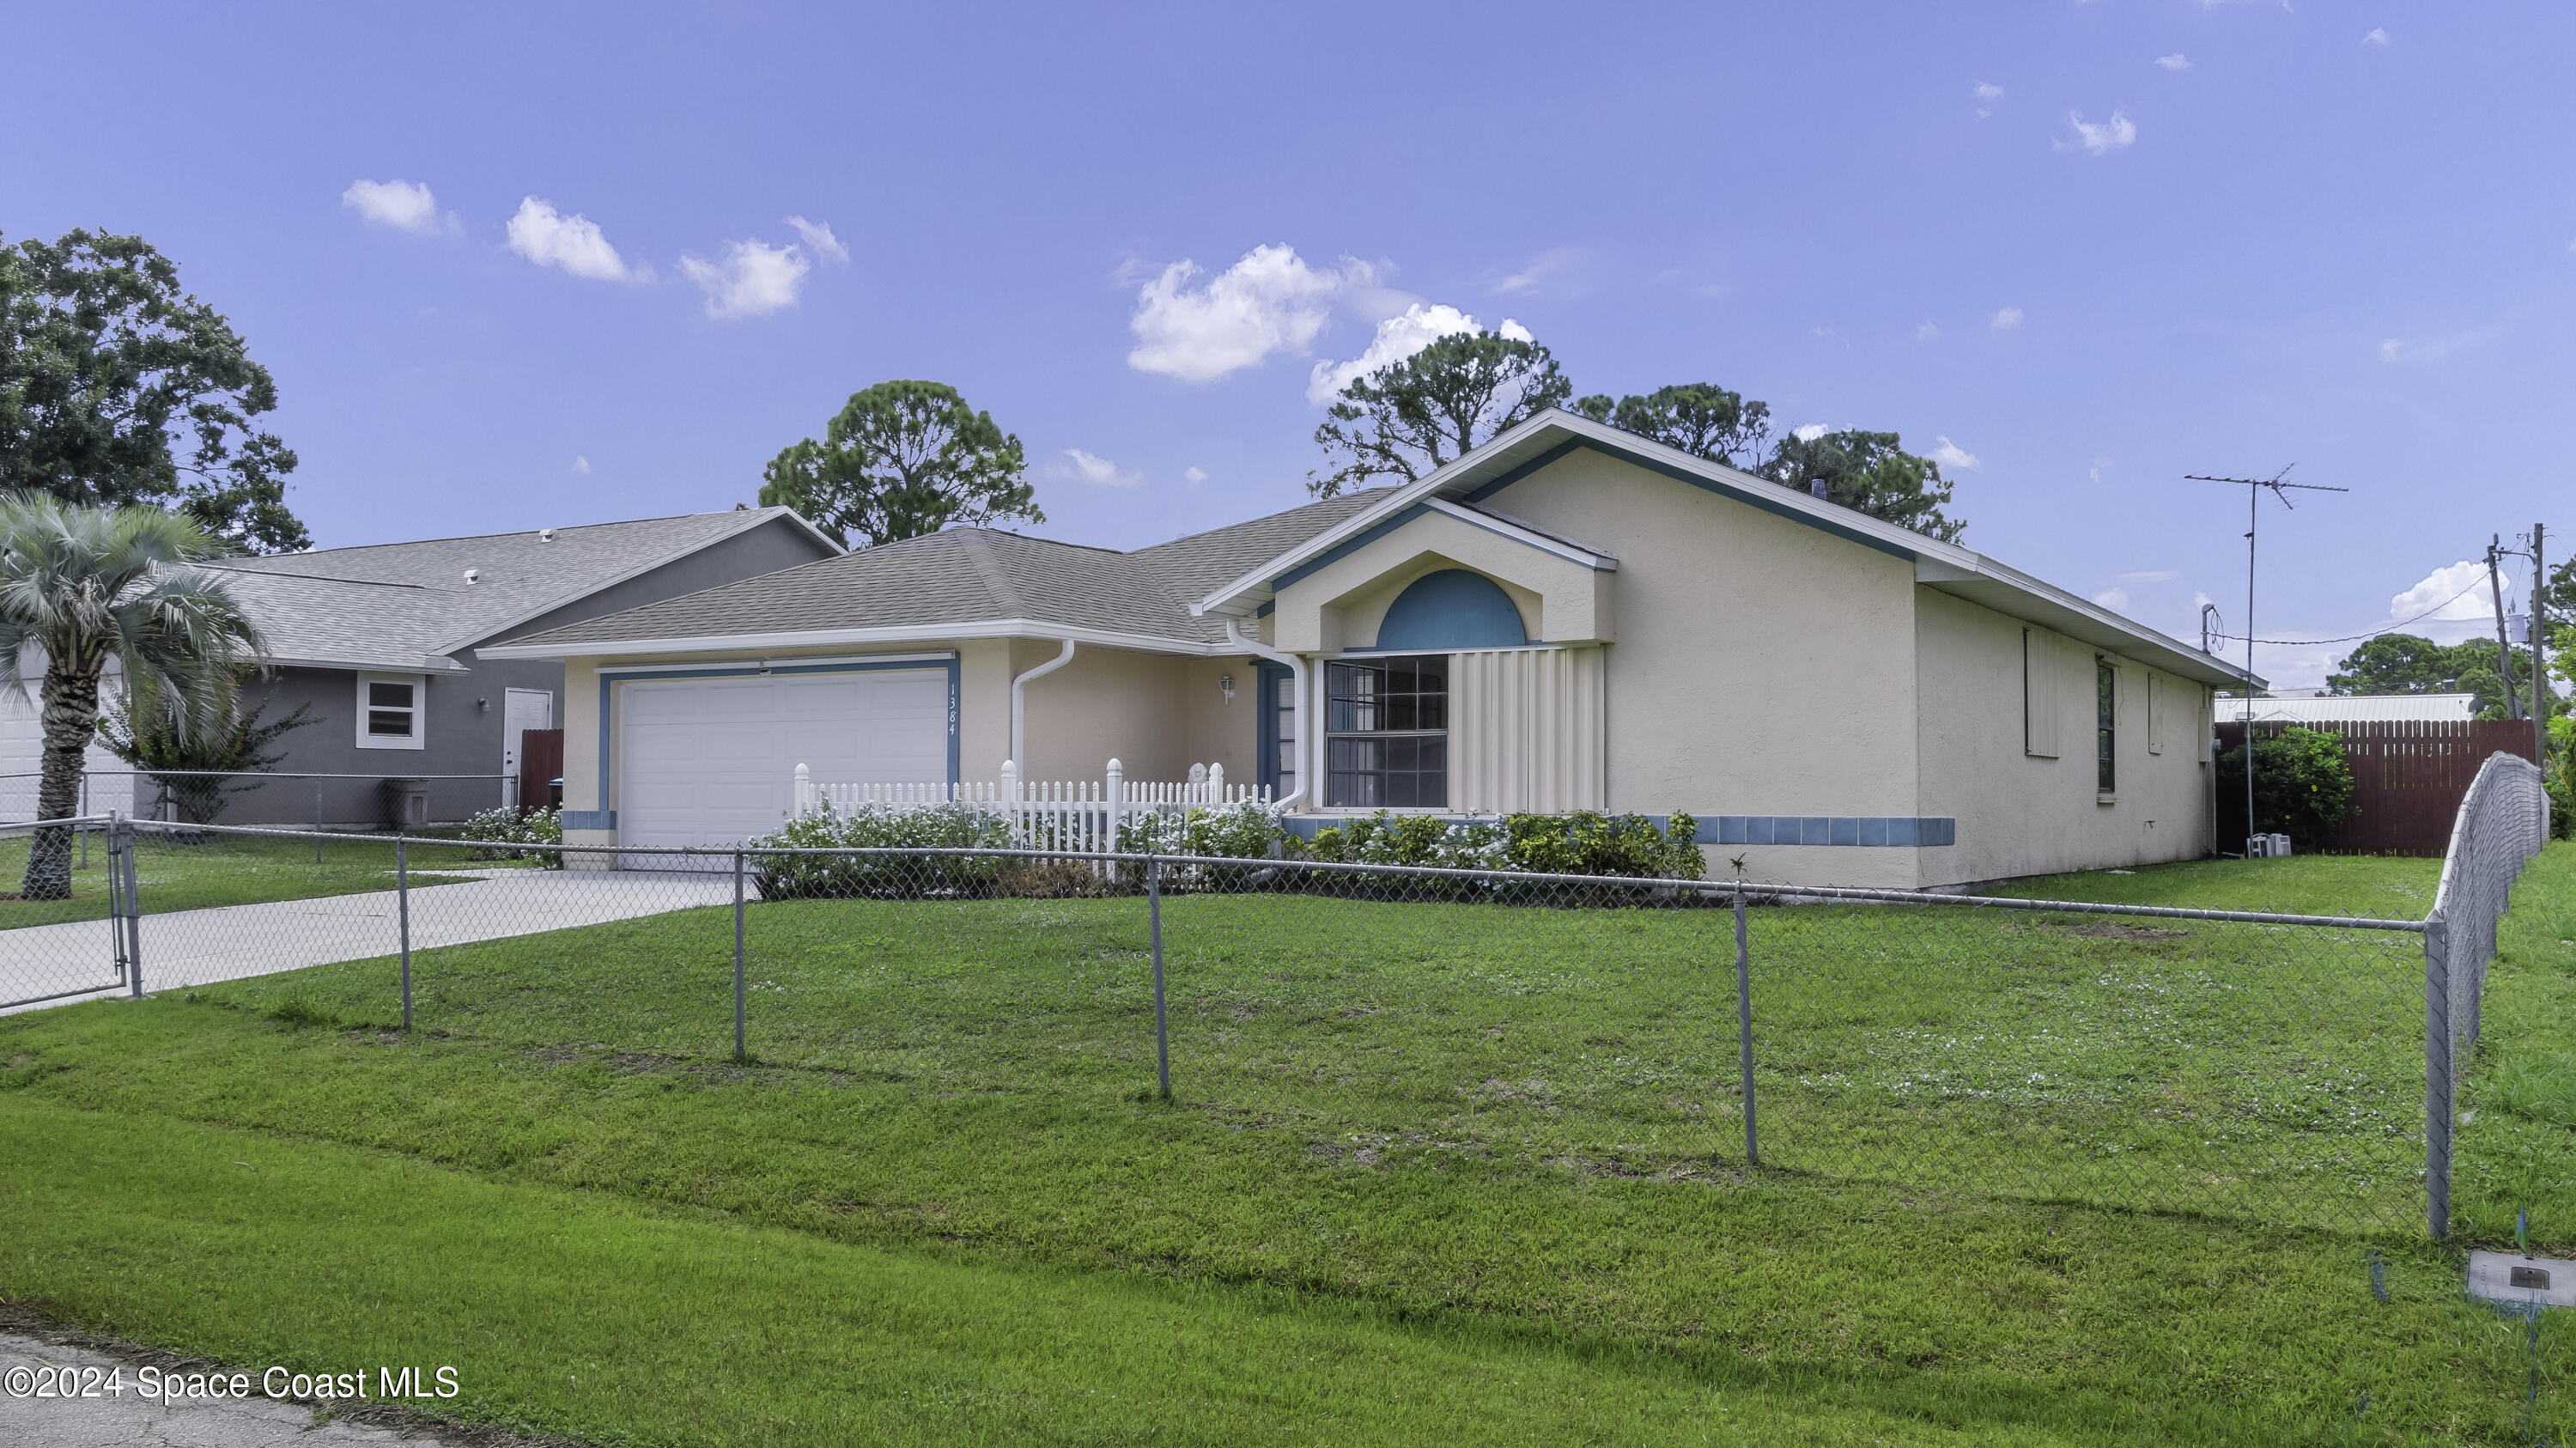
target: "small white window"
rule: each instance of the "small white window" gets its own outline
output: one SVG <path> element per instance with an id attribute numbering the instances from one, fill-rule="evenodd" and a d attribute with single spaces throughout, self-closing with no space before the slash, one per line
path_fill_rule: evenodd
<path id="1" fill-rule="evenodd" d="M 418 675 L 361 673 L 356 679 L 356 746 L 360 748 L 423 750 L 424 746 L 425 676 Z"/>

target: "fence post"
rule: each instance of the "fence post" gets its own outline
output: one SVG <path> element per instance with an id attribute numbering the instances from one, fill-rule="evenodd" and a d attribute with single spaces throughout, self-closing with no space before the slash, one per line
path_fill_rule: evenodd
<path id="1" fill-rule="evenodd" d="M 124 885 L 122 847 L 122 817 L 120 812 L 110 812 L 107 845 L 107 865 L 112 967 L 118 981 L 123 982 L 130 978 L 131 968 L 127 953 L 124 923 Z"/>
<path id="2" fill-rule="evenodd" d="M 1745 1144 L 1748 1169 L 1759 1166 L 1754 1074 L 1754 1052 L 1745 894 L 1739 882 L 1733 897 L 1733 922 L 1735 939 L 1739 1029 Z"/>
<path id="3" fill-rule="evenodd" d="M 1164 954 L 1160 910 L 1162 863 L 1158 857 L 1149 861 L 1147 875 L 1157 1042 L 1159 1095 L 1164 1100 L 1171 1099 L 1165 990 Z"/>
<path id="4" fill-rule="evenodd" d="M 734 852 L 734 936 L 733 959 L 734 987 L 734 1057 L 738 1063 L 745 1060 L 744 1012 L 745 972 L 744 960 L 745 916 L 745 852 L 739 849 Z"/>
<path id="5" fill-rule="evenodd" d="M 139 1000 L 143 993 L 143 966 L 140 947 L 139 876 L 136 863 L 135 834 L 130 820 L 124 824 L 123 874 L 125 889 L 126 920 L 125 925 L 129 975 L 130 997 Z"/>
<path id="6" fill-rule="evenodd" d="M 2432 1238 L 2438 1242 L 2447 1239 L 2450 1204 L 2454 1080 L 2449 923 L 2438 911 L 2427 918 L 2424 938 L 2426 1030 L 2426 1180 L 2428 1223 Z"/>
<path id="7" fill-rule="evenodd" d="M 812 788 L 810 768 L 806 763 L 801 762 L 796 765 L 794 772 L 794 818 L 802 819 L 812 812 Z"/>
<path id="8" fill-rule="evenodd" d="M 1106 839 L 1102 847 L 1113 854 L 1119 847 L 1119 830 L 1124 818 L 1125 789 L 1122 762 L 1115 757 L 1107 761 L 1105 769 L 1105 787 Z"/>
<path id="9" fill-rule="evenodd" d="M 404 1031 L 409 1032 L 413 1024 L 411 949 L 408 910 L 407 860 L 407 839 L 398 835 L 395 841 L 397 871 L 398 929 L 401 969 L 402 1016 Z"/>

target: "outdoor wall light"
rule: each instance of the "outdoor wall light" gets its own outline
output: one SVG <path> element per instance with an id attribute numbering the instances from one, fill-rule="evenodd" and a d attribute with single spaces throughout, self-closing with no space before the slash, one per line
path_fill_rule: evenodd
<path id="1" fill-rule="evenodd" d="M 1234 676 L 1229 673 L 1221 676 L 1219 682 L 1220 691 L 1225 701 L 1230 703 L 1236 692 Z"/>

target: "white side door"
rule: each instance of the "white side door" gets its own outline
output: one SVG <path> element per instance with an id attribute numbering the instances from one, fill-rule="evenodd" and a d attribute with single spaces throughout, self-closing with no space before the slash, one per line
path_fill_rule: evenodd
<path id="1" fill-rule="evenodd" d="M 551 691 L 510 688 L 505 691 L 502 772 L 507 777 L 504 786 L 504 801 L 514 806 L 523 798 L 520 786 L 522 737 L 525 731 L 553 729 L 553 695 Z"/>

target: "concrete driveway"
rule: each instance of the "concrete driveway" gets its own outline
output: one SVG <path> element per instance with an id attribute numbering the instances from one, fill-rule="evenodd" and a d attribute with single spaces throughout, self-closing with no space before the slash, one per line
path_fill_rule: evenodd
<path id="1" fill-rule="evenodd" d="M 387 891 L 144 915 L 140 923 L 143 989 L 150 993 L 398 953 L 397 895 Z M 411 940 L 414 951 L 607 923 L 680 910 L 732 904 L 732 876 L 701 872 L 571 871 L 495 868 L 436 872 L 477 877 L 470 883 L 429 886 L 410 890 Z M 0 1015 L 121 993 L 125 988 L 113 979 L 111 925 L 104 920 L 0 930 L 0 1001 L 54 995 L 57 999 L 0 1009 Z"/>

